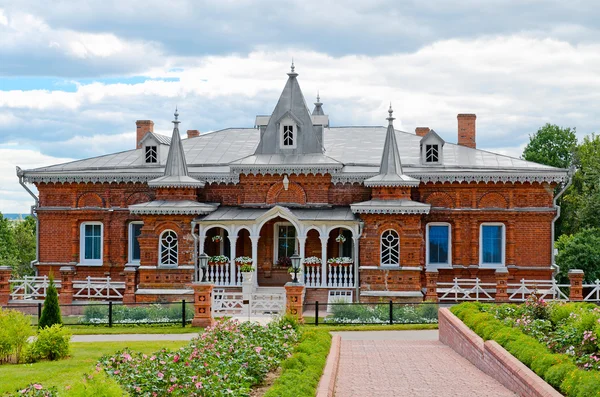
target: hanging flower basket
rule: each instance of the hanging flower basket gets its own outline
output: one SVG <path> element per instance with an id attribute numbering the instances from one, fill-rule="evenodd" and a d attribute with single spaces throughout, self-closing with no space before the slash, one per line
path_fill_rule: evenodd
<path id="1" fill-rule="evenodd" d="M 221 243 L 219 242 L 223 241 L 223 237 L 219 235 L 216 235 L 212 237 L 212 241 L 216 243 Z"/>
<path id="2" fill-rule="evenodd" d="M 320 267 L 322 263 L 321 259 L 315 256 L 311 256 L 313 257 L 308 257 L 304 259 L 303 263 L 305 266 L 312 267 Z"/>
<path id="3" fill-rule="evenodd" d="M 208 264 L 212 266 L 219 265 L 224 265 L 228 263 L 229 263 L 229 258 L 223 255 L 219 255 L 217 256 L 213 256 L 209 258 Z"/>
<path id="4" fill-rule="evenodd" d="M 254 260 L 250 257 L 245 256 L 235 257 L 235 262 L 237 266 L 250 265 L 252 265 L 253 261 Z"/>
<path id="5" fill-rule="evenodd" d="M 346 241 L 346 237 L 343 235 L 341 234 L 337 236 L 335 240 L 336 240 L 336 242 L 340 243 L 344 243 Z"/>

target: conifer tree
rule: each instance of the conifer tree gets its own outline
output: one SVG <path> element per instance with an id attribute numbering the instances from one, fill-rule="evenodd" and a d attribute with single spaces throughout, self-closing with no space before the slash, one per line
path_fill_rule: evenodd
<path id="1" fill-rule="evenodd" d="M 54 279 L 52 274 L 50 274 L 50 280 L 46 295 L 40 321 L 37 327 L 42 328 L 49 327 L 55 324 L 62 324 L 62 319 L 58 299 L 58 295 L 56 287 L 54 283 Z"/>

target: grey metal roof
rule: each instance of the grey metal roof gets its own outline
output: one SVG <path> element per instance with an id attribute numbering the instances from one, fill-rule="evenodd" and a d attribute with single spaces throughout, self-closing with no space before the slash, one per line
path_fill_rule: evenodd
<path id="1" fill-rule="evenodd" d="M 389 124 L 387 128 L 385 141 L 379 170 L 379 174 L 364 181 L 365 186 L 418 186 L 419 180 L 407 176 L 403 173 L 401 161 L 393 123 L 394 118 L 392 117 L 393 111 L 390 104 L 388 120 Z"/>
<path id="2" fill-rule="evenodd" d="M 143 143 L 147 138 L 152 137 L 159 143 L 165 145 L 170 145 L 171 143 L 171 137 L 166 136 L 152 132 L 148 132 L 142 139 L 139 143 Z"/>
<path id="3" fill-rule="evenodd" d="M 304 208 L 287 208 L 297 219 L 304 221 L 358 221 L 358 219 L 352 212 L 349 207 L 336 207 L 332 208 L 306 209 Z M 219 207 L 217 210 L 198 220 L 203 222 L 240 221 L 254 221 L 271 209 L 258 208 L 222 207 Z"/>
<path id="4" fill-rule="evenodd" d="M 431 207 L 431 205 L 404 199 L 399 200 L 371 200 L 352 204 L 351 207 L 352 212 L 357 213 L 396 213 L 419 214 L 423 213 L 428 214 Z"/>
<path id="5" fill-rule="evenodd" d="M 132 214 L 188 214 L 195 215 L 206 214 L 214 211 L 218 208 L 218 204 L 208 204 L 190 200 L 175 201 L 159 200 L 132 205 L 128 207 Z"/>

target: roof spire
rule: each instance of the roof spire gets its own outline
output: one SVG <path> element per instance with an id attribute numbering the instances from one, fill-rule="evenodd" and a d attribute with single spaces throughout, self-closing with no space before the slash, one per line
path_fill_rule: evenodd
<path id="1" fill-rule="evenodd" d="M 320 103 L 320 95 L 318 90 L 317 95 L 317 103 Z"/>
<path id="2" fill-rule="evenodd" d="M 389 123 L 389 126 L 393 126 L 393 120 L 395 120 L 395 118 L 391 115 L 393 114 L 393 110 L 390 101 L 390 105 L 388 111 L 389 115 L 387 119 Z"/>
<path id="3" fill-rule="evenodd" d="M 295 72 L 295 67 L 293 57 L 292 59 L 291 68 L 291 72 L 286 74 L 291 77 L 295 77 L 298 76 L 298 73 Z"/>
<path id="4" fill-rule="evenodd" d="M 317 96 L 317 102 L 314 103 L 315 106 L 312 112 L 312 115 L 325 115 L 323 110 L 322 107 L 323 103 L 320 100 L 320 96 L 318 91 Z"/>
<path id="5" fill-rule="evenodd" d="M 174 119 L 173 123 L 175 124 L 179 124 L 181 122 L 179 121 L 178 120 L 179 115 L 177 105 L 175 111 L 174 115 Z"/>

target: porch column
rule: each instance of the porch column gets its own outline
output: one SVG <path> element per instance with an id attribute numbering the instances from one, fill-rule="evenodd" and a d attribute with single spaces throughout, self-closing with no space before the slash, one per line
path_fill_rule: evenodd
<path id="1" fill-rule="evenodd" d="M 306 236 L 299 236 L 298 238 L 297 236 L 299 243 L 299 253 L 298 253 L 301 259 L 300 260 L 300 266 L 302 266 L 305 256 L 305 250 Z M 301 280 L 302 283 L 304 283 L 304 280 Z"/>
<path id="2" fill-rule="evenodd" d="M 236 256 L 236 243 L 238 238 L 237 233 L 234 237 L 230 234 L 229 233 L 228 237 L 230 244 L 230 285 L 236 285 L 237 281 L 236 279 L 237 275 L 235 260 Z"/>
<path id="3" fill-rule="evenodd" d="M 258 276 L 257 272 L 258 268 L 257 263 L 258 265 L 258 244 L 260 237 L 259 235 L 255 236 L 250 236 L 252 248 L 252 256 L 254 271 L 254 282 L 255 286 L 258 286 L 258 281 L 257 283 Z"/>
<path id="4" fill-rule="evenodd" d="M 204 249 L 206 236 L 205 234 L 206 232 L 204 228 L 202 227 L 199 228 L 198 241 L 199 246 L 198 249 L 198 255 L 204 253 Z"/>
<path id="5" fill-rule="evenodd" d="M 353 262 L 354 272 L 355 298 L 354 298 L 356 302 L 359 302 L 360 285 L 359 282 L 359 238 L 360 232 L 357 236 L 353 231 L 353 249 L 354 255 Z"/>
<path id="6" fill-rule="evenodd" d="M 322 263 L 321 270 L 322 274 L 321 279 L 321 286 L 326 287 L 327 287 L 328 283 L 327 274 L 327 246 L 329 238 L 329 235 L 325 236 L 321 236 L 320 238 L 321 242 L 321 251 L 322 258 L 321 256 Z"/>

